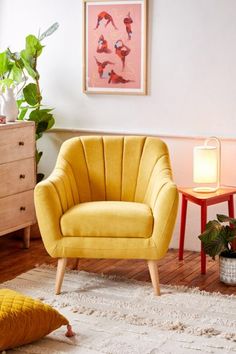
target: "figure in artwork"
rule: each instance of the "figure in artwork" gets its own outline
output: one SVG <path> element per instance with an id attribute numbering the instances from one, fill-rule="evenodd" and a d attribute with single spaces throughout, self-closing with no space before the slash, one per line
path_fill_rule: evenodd
<path id="1" fill-rule="evenodd" d="M 100 13 L 99 14 L 97 18 L 97 24 L 95 28 L 95 30 L 98 28 L 102 20 L 103 22 L 103 20 L 107 21 L 105 25 L 106 28 L 110 22 L 117 31 L 118 29 L 115 24 L 111 15 L 108 13 L 104 11 L 103 11 Z"/>
<path id="2" fill-rule="evenodd" d="M 125 79 L 121 76 L 117 74 L 116 74 L 114 70 L 110 70 L 112 71 L 107 74 L 110 76 L 108 83 L 111 84 L 109 83 L 117 84 L 121 83 L 124 84 L 130 82 L 132 82 L 132 80 L 129 80 Z"/>
<path id="3" fill-rule="evenodd" d="M 115 52 L 121 60 L 122 64 L 122 70 L 124 70 L 125 66 L 126 57 L 128 56 L 131 50 L 131 49 L 126 46 L 123 42 L 122 40 L 117 40 L 115 44 Z"/>
<path id="4" fill-rule="evenodd" d="M 126 27 L 126 31 L 128 35 L 128 40 L 131 40 L 132 30 L 131 25 L 133 22 L 133 21 L 130 15 L 130 11 L 127 16 L 127 17 L 124 18 L 124 23 Z"/>
<path id="5" fill-rule="evenodd" d="M 94 57 L 96 61 L 98 70 L 99 77 L 102 78 L 103 78 L 104 69 L 105 69 L 107 65 L 113 65 L 115 64 L 109 61 L 99 62 L 96 57 Z"/>
<path id="6" fill-rule="evenodd" d="M 103 35 L 102 35 L 99 37 L 97 49 L 97 53 L 107 53 L 107 54 L 111 53 L 111 51 L 108 47 L 108 44 L 107 39 L 106 41 Z"/>

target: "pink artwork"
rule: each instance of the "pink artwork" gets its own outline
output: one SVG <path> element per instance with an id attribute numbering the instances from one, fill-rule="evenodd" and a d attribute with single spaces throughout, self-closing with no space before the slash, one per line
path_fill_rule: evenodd
<path id="1" fill-rule="evenodd" d="M 84 0 L 85 9 L 84 14 L 85 33 L 84 54 L 85 61 L 84 64 L 84 91 L 87 93 L 121 93 L 146 94 L 146 0 L 100 1 Z"/>

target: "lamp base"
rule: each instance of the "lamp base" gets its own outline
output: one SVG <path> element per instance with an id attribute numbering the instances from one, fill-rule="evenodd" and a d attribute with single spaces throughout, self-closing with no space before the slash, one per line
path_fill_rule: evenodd
<path id="1" fill-rule="evenodd" d="M 216 187 L 197 187 L 193 188 L 193 191 L 199 193 L 212 193 L 217 191 L 219 189 Z"/>

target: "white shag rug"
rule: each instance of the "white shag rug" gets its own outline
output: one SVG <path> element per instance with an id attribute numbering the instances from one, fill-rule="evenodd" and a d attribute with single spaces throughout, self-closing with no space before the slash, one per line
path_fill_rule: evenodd
<path id="1" fill-rule="evenodd" d="M 82 271 L 67 271 L 65 277 L 63 285 L 63 291 L 61 295 L 54 295 L 55 269 L 48 267 L 40 267 L 23 274 L 12 280 L 0 285 L 1 288 L 9 288 L 40 299 L 56 308 L 69 319 L 77 336 L 71 338 L 64 337 L 65 327 L 60 328 L 40 341 L 8 351 L 7 354 L 19 353 L 30 354 L 96 354 L 100 353 L 109 354 L 167 354 L 215 353 L 219 354 L 236 353 L 236 296 L 225 296 L 218 294 L 212 294 L 182 287 L 161 286 L 161 297 L 154 296 L 151 283 L 140 282 L 92 274 Z"/>

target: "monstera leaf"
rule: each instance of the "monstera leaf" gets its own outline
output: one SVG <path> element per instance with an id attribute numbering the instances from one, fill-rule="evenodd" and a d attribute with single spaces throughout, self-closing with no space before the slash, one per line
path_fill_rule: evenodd
<path id="1" fill-rule="evenodd" d="M 231 250 L 231 242 L 235 239 L 236 235 L 236 232 L 235 228 L 233 228 L 227 225 L 225 226 L 221 224 L 218 220 L 212 220 L 214 221 L 209 221 L 206 226 L 206 230 L 200 235 L 198 236 L 201 241 L 202 241 L 204 252 L 209 255 L 210 255 L 214 260 L 216 255 L 220 255 L 221 253 L 225 251 L 230 252 Z M 230 220 L 225 220 L 228 221 Z"/>
<path id="2" fill-rule="evenodd" d="M 219 214 L 217 214 L 217 217 L 218 221 L 223 222 L 227 222 L 231 223 L 231 224 L 236 226 L 236 219 L 234 218 L 229 217 L 225 215 Z"/>

